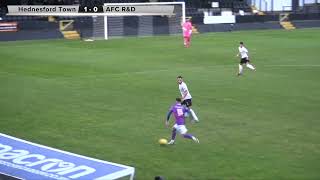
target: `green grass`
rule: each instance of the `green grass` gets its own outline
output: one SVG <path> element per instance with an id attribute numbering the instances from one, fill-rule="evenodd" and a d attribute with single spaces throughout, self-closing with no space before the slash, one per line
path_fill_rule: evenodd
<path id="1" fill-rule="evenodd" d="M 192 47 L 188 49 L 183 48 L 180 36 L 171 37 L 135 38 L 88 42 L 56 40 L 48 41 L 0 42 L 0 132 L 56 148 L 100 159 L 128 165 L 136 167 L 136 179 L 150 179 L 159 174 L 170 180 L 239 179 L 320 179 L 320 60 L 319 56 L 320 44 L 320 29 L 306 29 L 290 31 L 255 31 L 194 35 L 192 43 Z M 199 145 L 178 136 L 176 145 L 171 147 L 161 147 L 157 144 L 158 138 L 170 138 L 170 129 L 165 129 L 164 122 L 167 110 L 179 93 L 175 77 L 183 74 L 193 97 L 194 109 L 198 114 L 201 122 L 197 124 L 187 124 L 188 130 L 200 139 Z M 257 72 L 252 72 L 246 69 L 244 76 L 236 78 L 238 59 L 235 57 L 239 41 L 244 41 L 249 49 L 252 62 L 257 66 Z"/>

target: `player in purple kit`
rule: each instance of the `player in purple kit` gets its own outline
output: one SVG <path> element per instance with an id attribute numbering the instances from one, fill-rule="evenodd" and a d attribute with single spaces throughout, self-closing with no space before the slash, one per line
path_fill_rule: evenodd
<path id="1" fill-rule="evenodd" d="M 199 143 L 199 141 L 196 137 L 191 134 L 188 134 L 187 131 L 188 131 L 185 125 L 185 119 L 184 114 L 189 111 L 188 108 L 187 108 L 180 103 L 182 102 L 181 98 L 176 98 L 176 103 L 172 106 L 171 107 L 167 115 L 166 124 L 167 128 L 169 125 L 169 120 L 172 113 L 174 114 L 176 120 L 172 130 L 172 134 L 171 141 L 167 144 L 174 144 L 176 136 L 177 130 L 184 138 L 191 139 L 196 142 Z"/>

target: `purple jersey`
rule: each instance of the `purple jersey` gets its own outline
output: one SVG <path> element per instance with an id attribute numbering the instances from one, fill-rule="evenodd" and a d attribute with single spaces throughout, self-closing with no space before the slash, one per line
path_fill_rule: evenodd
<path id="1" fill-rule="evenodd" d="M 185 112 L 188 112 L 188 109 L 184 106 L 180 104 L 182 103 L 177 103 L 173 105 L 172 105 L 170 109 L 170 113 L 171 111 L 174 115 L 176 120 L 176 124 L 179 125 L 185 125 L 185 118 L 184 116 Z"/>

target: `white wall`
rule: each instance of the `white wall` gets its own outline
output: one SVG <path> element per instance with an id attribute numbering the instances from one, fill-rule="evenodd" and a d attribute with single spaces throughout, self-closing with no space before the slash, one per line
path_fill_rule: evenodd
<path id="1" fill-rule="evenodd" d="M 236 21 L 235 16 L 233 15 L 231 16 L 204 16 L 203 23 L 206 24 L 216 24 L 231 23 L 235 23 Z"/>
<path id="2" fill-rule="evenodd" d="M 221 16 L 211 16 L 207 13 L 209 12 L 204 12 L 204 16 L 203 23 L 206 24 L 216 24 L 231 23 L 235 23 L 236 21 L 235 15 L 233 15 L 232 11 L 222 11 L 221 14 Z"/>
<path id="3" fill-rule="evenodd" d="M 272 1 L 273 3 L 273 11 L 281 11 L 283 10 L 283 6 L 292 6 L 292 0 L 247 0 L 247 2 L 251 2 L 251 5 L 253 5 L 258 9 L 262 11 L 272 11 Z M 320 0 L 299 0 L 299 6 L 304 6 L 302 5 L 307 4 L 320 3 Z M 292 7 L 285 7 L 284 11 L 285 10 L 292 10 Z"/>
<path id="4" fill-rule="evenodd" d="M 292 0 L 252 0 L 252 4 L 255 5 L 256 8 L 262 11 L 277 11 L 288 10 L 292 10 Z M 284 8 L 283 10 L 284 6 L 289 6 Z M 272 2 L 273 4 L 273 9 L 272 6 Z"/>
<path id="5" fill-rule="evenodd" d="M 316 3 L 318 1 L 316 0 L 304 0 L 305 4 L 309 4 Z"/>
<path id="6" fill-rule="evenodd" d="M 303 6 L 305 4 L 311 4 L 316 3 L 320 3 L 320 0 L 299 0 L 299 6 Z"/>
<path id="7" fill-rule="evenodd" d="M 292 0 L 283 0 L 279 1 L 275 0 L 274 3 L 274 11 L 290 10 L 292 10 Z M 288 7 L 283 7 L 286 6 Z"/>

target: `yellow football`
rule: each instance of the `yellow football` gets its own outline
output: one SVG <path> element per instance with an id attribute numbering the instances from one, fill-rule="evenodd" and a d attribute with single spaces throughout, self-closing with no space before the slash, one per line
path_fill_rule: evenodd
<path id="1" fill-rule="evenodd" d="M 165 145 L 169 142 L 165 139 L 164 138 L 160 139 L 158 140 L 160 141 L 158 141 L 160 145 Z"/>

